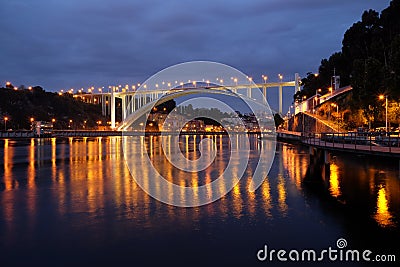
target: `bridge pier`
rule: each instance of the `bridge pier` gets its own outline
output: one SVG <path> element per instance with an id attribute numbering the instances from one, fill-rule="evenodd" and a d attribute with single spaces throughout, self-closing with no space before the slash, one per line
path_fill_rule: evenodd
<path id="1" fill-rule="evenodd" d="M 111 128 L 114 129 L 116 128 L 115 120 L 116 112 L 115 101 L 114 88 L 112 88 L 111 97 L 111 105 L 110 103 L 111 109 Z"/>
<path id="2" fill-rule="evenodd" d="M 300 78 L 298 73 L 295 73 L 295 82 L 294 80 L 295 84 L 295 90 L 294 94 L 295 94 L 299 91 L 301 90 L 300 85 Z"/>
<path id="3" fill-rule="evenodd" d="M 263 91 L 264 101 L 267 102 L 267 88 L 268 87 L 264 86 L 262 88 Z"/>
<path id="4" fill-rule="evenodd" d="M 126 116 L 126 96 L 122 96 L 122 106 L 121 104 L 122 108 L 122 120 L 125 120 Z"/>
<path id="5" fill-rule="evenodd" d="M 281 113 L 282 115 L 283 105 L 283 87 L 281 83 L 279 85 L 279 111 L 278 109 L 280 115 Z"/>
<path id="6" fill-rule="evenodd" d="M 252 94 L 251 93 L 251 87 L 247 88 L 247 97 L 250 98 L 251 98 Z"/>
<path id="7" fill-rule="evenodd" d="M 309 150 L 310 160 L 311 161 L 314 163 L 320 162 L 326 164 L 330 164 L 330 162 L 331 156 L 329 151 L 324 149 L 319 149 L 315 147 L 309 146 Z M 399 163 L 399 168 L 400 166 L 400 161 Z"/>

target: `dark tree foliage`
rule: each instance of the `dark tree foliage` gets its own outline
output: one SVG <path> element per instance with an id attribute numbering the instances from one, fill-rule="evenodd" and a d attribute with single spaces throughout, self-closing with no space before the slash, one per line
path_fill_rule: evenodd
<path id="1" fill-rule="evenodd" d="M 388 95 L 391 100 L 398 100 L 400 97 L 400 0 L 392 0 L 389 6 L 379 14 L 379 13 L 373 10 L 366 11 L 362 14 L 361 21 L 355 23 L 345 32 L 342 44 L 342 51 L 332 54 L 329 59 L 323 59 L 319 68 L 318 76 L 308 73 L 307 77 L 302 80 L 303 90 L 295 95 L 295 99 L 299 99 L 305 95 L 307 98 L 316 93 L 316 90 L 321 89 L 322 93 L 326 93 L 331 84 L 331 79 L 335 72 L 341 79 L 341 85 L 352 85 L 354 89 L 353 92 L 352 107 L 362 109 L 366 115 L 374 109 L 378 109 L 382 106 L 378 101 L 378 95 L 383 94 Z M 376 110 L 371 113 L 376 113 Z"/>
<path id="2" fill-rule="evenodd" d="M 0 88 L 0 115 L 9 117 L 7 128 L 18 129 L 30 129 L 30 118 L 34 118 L 35 120 L 50 121 L 54 118 L 56 121 L 54 126 L 56 129 L 63 128 L 68 128 L 69 120 L 73 120 L 72 127 L 81 130 L 84 124 L 87 127 L 93 127 L 97 125 L 96 122 L 99 120 L 105 121 L 107 119 L 101 116 L 101 105 L 88 104 L 74 98 L 69 94 L 60 95 L 53 92 L 46 92 L 41 86 L 37 86 L 29 90 L 15 90 L 7 88 Z"/>

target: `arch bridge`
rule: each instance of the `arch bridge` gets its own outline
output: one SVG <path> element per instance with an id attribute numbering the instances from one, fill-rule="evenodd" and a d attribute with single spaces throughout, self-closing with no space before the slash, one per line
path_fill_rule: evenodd
<path id="1" fill-rule="evenodd" d="M 102 107 L 102 114 L 105 116 L 110 115 L 111 119 L 111 128 L 116 130 L 116 98 L 121 99 L 122 117 L 123 122 L 127 117 L 127 116 L 135 112 L 147 104 L 154 101 L 175 90 L 192 90 L 207 89 L 209 93 L 212 90 L 220 93 L 227 90 L 231 91 L 236 94 L 242 95 L 251 99 L 253 90 L 261 90 L 266 101 L 267 99 L 267 89 L 272 88 L 278 88 L 278 112 L 282 115 L 283 103 L 283 87 L 294 87 L 294 93 L 300 90 L 300 79 L 297 72 L 293 81 L 283 81 L 266 83 L 257 83 L 226 85 L 211 85 L 204 82 L 199 82 L 195 83 L 190 87 L 185 87 L 181 84 L 173 88 L 148 88 L 144 87 L 140 90 L 135 90 L 121 89 L 118 87 L 112 87 L 110 92 L 88 93 L 82 93 L 74 94 L 74 98 L 79 98 L 83 101 L 89 103 L 100 104 Z"/>

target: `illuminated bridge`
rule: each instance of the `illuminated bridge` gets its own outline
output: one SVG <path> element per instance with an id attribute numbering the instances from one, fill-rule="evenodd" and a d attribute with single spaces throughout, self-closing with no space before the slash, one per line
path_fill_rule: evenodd
<path id="1" fill-rule="evenodd" d="M 233 79 L 234 84 L 222 85 L 216 85 L 212 84 L 208 81 L 196 81 L 185 84 L 181 83 L 175 84 L 173 88 L 170 83 L 163 85 L 167 88 L 162 88 L 158 84 L 153 88 L 147 88 L 146 84 L 142 85 L 141 90 L 129 90 L 129 88 L 120 88 L 117 86 L 110 87 L 110 92 L 101 92 L 97 93 L 93 92 L 89 93 L 80 93 L 74 94 L 74 98 L 80 98 L 83 102 L 98 104 L 102 106 L 102 114 L 105 116 L 110 115 L 111 119 L 111 128 L 116 129 L 116 98 L 121 99 L 122 113 L 122 120 L 124 121 L 128 115 L 132 114 L 147 104 L 157 100 L 166 95 L 174 91 L 178 91 L 193 90 L 197 92 L 200 90 L 203 92 L 221 92 L 228 90 L 236 94 L 244 96 L 251 99 L 253 90 L 261 90 L 266 101 L 267 99 L 267 88 L 278 88 L 278 99 L 279 105 L 278 112 L 282 115 L 283 99 L 283 87 L 294 87 L 294 93 L 300 90 L 300 79 L 298 74 L 296 72 L 294 81 L 283 81 L 281 76 L 279 82 L 261 83 L 256 84 L 251 81 L 247 84 L 237 84 L 237 80 Z"/>

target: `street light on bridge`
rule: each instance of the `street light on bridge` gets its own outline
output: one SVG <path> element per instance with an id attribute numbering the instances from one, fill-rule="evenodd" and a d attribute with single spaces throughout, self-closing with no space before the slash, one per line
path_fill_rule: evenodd
<path id="1" fill-rule="evenodd" d="M 262 77 L 264 81 L 264 83 L 266 83 L 268 79 L 268 76 L 266 75 L 262 75 Z"/>

